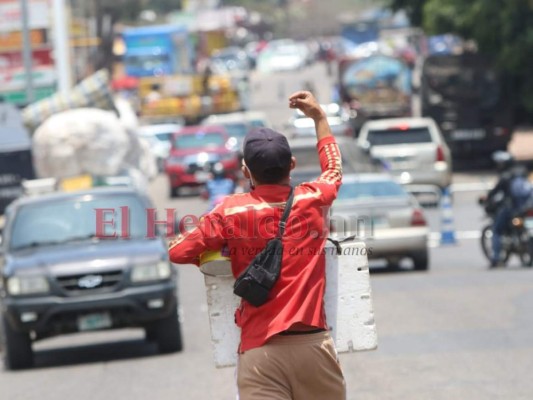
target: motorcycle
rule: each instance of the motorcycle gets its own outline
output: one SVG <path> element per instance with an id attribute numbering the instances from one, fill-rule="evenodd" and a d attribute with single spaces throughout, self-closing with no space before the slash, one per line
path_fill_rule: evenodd
<path id="1" fill-rule="evenodd" d="M 529 267 L 533 267 L 533 208 L 528 208 L 527 210 L 519 214 L 514 215 L 501 236 L 501 242 L 500 261 L 505 266 L 512 255 L 517 255 L 520 259 L 523 266 Z M 493 250 L 492 246 L 493 230 L 493 220 L 499 207 L 504 199 L 496 196 L 493 200 L 488 200 L 484 197 L 480 197 L 478 201 L 480 205 L 485 209 L 486 216 L 492 221 L 482 229 L 481 240 L 481 247 L 486 258 L 490 261 L 493 259 Z"/>

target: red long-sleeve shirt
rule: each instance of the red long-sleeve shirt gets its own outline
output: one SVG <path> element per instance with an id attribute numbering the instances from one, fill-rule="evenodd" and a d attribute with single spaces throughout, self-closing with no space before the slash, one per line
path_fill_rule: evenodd
<path id="1" fill-rule="evenodd" d="M 294 200 L 282 242 L 284 247 L 280 277 L 271 291 L 269 301 L 260 307 L 255 307 L 243 300 L 236 314 L 236 323 L 241 329 L 241 352 L 263 345 L 272 336 L 287 329 L 296 322 L 320 328 L 326 328 L 323 299 L 325 287 L 325 261 L 324 248 L 328 232 L 326 221 L 329 208 L 336 196 L 342 179 L 341 156 L 334 137 L 326 137 L 317 144 L 322 173 L 316 181 L 302 184 L 294 188 Z M 175 263 L 198 265 L 200 254 L 207 250 L 219 250 L 226 246 L 230 256 L 233 274 L 236 278 L 276 234 L 281 215 L 290 191 L 289 185 L 259 185 L 249 193 L 229 196 L 211 212 L 203 217 L 196 228 L 179 236 L 169 243 L 170 260 Z"/>

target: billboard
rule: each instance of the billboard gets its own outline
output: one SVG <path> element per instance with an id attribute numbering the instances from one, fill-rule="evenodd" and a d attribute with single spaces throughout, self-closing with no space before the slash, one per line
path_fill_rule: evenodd
<path id="1" fill-rule="evenodd" d="M 19 0 L 0 0 L 0 32 L 10 32 L 22 30 L 22 11 Z M 50 6 L 50 0 L 28 0 L 28 23 L 30 29 L 46 29 L 50 28 L 51 21 Z"/>

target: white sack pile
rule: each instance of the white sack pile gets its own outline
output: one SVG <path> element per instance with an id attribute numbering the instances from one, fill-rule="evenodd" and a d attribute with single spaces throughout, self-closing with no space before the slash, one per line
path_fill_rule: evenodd
<path id="1" fill-rule="evenodd" d="M 33 148 L 34 164 L 37 175 L 42 178 L 47 177 L 64 178 L 87 174 L 98 176 L 137 175 L 142 174 L 147 179 L 152 179 L 156 170 L 155 162 L 148 149 L 130 130 L 125 128 L 115 113 L 93 108 L 80 108 L 62 112 L 54 115 L 47 119 L 35 132 L 33 136 Z"/>

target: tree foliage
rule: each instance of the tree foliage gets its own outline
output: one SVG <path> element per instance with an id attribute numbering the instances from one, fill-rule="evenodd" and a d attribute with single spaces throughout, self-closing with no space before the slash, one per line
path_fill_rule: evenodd
<path id="1" fill-rule="evenodd" d="M 521 104 L 533 119 L 533 0 L 419 0 L 389 0 L 391 7 L 395 9 L 404 9 L 410 16 L 413 23 L 424 28 L 429 34 L 450 33 L 456 33 L 466 39 L 474 39 L 477 43 L 480 51 L 492 57 L 501 70 L 510 74 L 514 79 Z"/>

